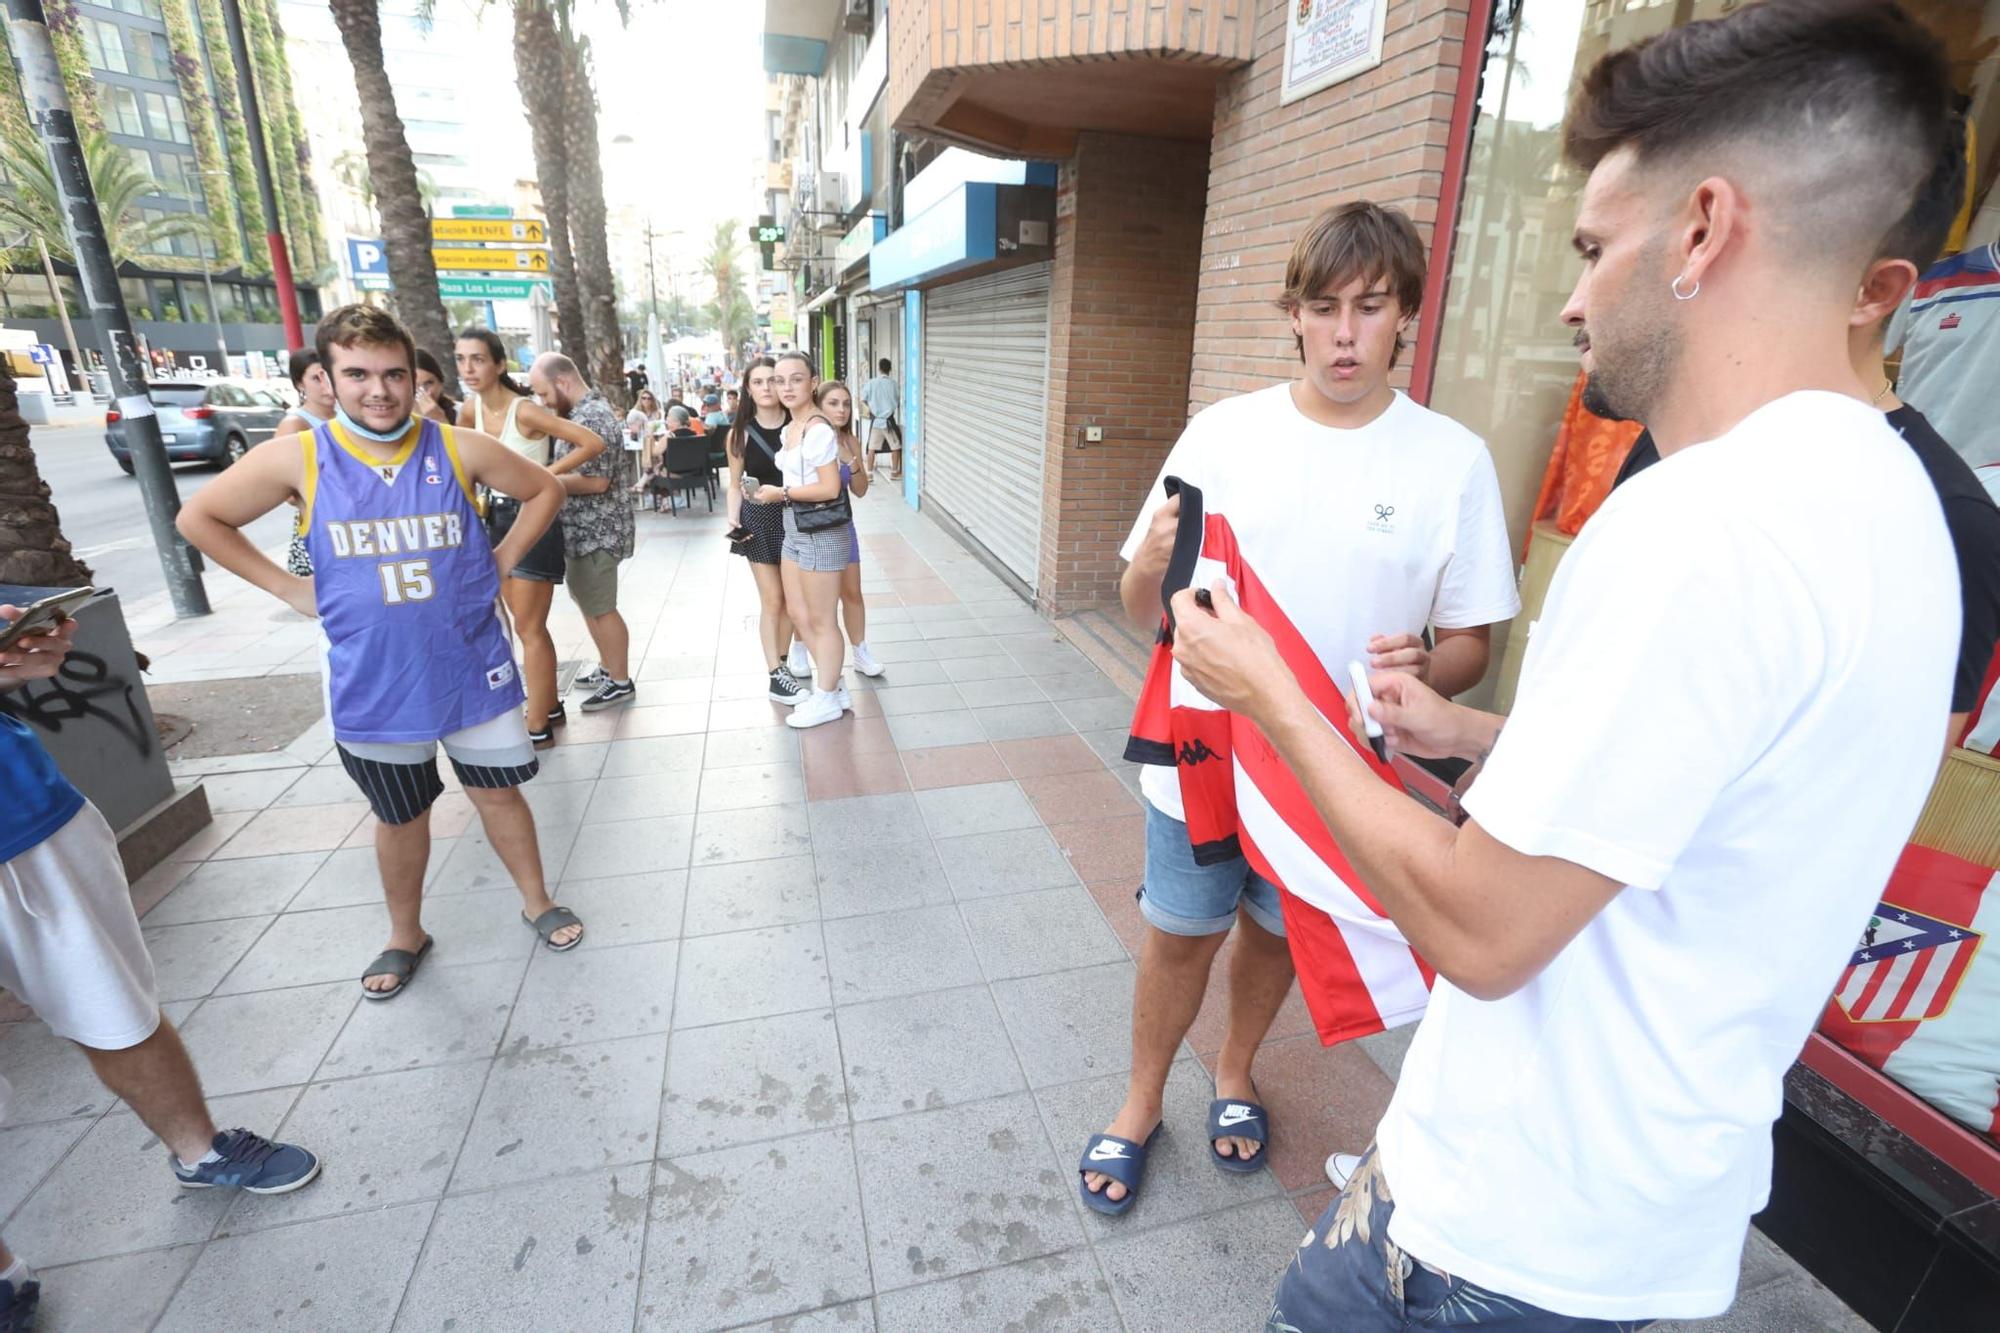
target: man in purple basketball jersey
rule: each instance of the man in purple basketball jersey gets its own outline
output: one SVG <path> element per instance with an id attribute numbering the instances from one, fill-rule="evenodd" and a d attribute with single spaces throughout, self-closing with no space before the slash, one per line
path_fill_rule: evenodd
<path id="1" fill-rule="evenodd" d="M 582 922 L 547 894 L 532 812 L 518 788 L 539 770 L 521 713 L 523 691 L 498 602 L 499 574 L 515 565 L 559 513 L 563 492 L 555 477 L 485 434 L 414 416 L 414 344 L 408 332 L 387 312 L 354 304 L 332 312 L 318 327 L 315 341 L 337 399 L 334 419 L 308 433 L 273 438 L 193 498 L 180 514 L 182 534 L 220 565 L 322 623 L 327 708 L 342 763 L 377 815 L 376 851 L 391 923 L 389 944 L 361 976 L 365 998 L 383 1001 L 401 992 L 433 944 L 419 917 L 430 844 L 429 809 L 443 790 L 434 755 L 441 742 L 492 846 L 523 896 L 523 918 L 553 951 L 572 949 L 582 939 Z M 296 495 L 315 576 L 293 576 L 255 550 L 240 529 Z M 473 487 L 480 484 L 522 500 L 521 516 L 497 547 L 490 544 L 475 508 Z"/>

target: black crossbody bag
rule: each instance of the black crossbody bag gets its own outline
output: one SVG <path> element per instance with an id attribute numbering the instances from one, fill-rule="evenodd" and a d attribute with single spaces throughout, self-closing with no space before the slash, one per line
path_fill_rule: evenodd
<path id="1" fill-rule="evenodd" d="M 790 505 L 796 530 L 803 534 L 815 533 L 834 529 L 852 522 L 852 512 L 847 491 L 844 486 L 838 496 L 829 500 L 813 502 L 791 501 Z M 750 437 L 782 473 L 782 469 L 766 444 L 751 432 Z"/>

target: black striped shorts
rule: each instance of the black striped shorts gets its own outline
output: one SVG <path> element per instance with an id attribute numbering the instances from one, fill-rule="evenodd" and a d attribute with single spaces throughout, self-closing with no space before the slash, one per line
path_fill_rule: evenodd
<path id="1" fill-rule="evenodd" d="M 343 768 L 365 795 L 375 816 L 384 824 L 401 825 L 424 815 L 444 789 L 435 761 L 436 748 L 441 743 L 462 787 L 500 790 L 520 786 L 536 776 L 540 764 L 528 738 L 522 713 L 511 709 L 500 716 L 429 743 L 336 742 Z"/>

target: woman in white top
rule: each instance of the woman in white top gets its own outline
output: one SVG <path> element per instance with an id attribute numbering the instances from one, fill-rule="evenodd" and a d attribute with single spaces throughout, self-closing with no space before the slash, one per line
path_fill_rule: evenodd
<path id="1" fill-rule="evenodd" d="M 837 616 L 842 576 L 848 565 L 853 538 L 851 519 L 811 531 L 800 530 L 799 508 L 833 500 L 846 506 L 837 434 L 812 399 L 818 381 L 811 359 L 802 352 L 788 351 L 777 356 L 774 376 L 780 401 L 793 417 L 783 430 L 776 460 L 782 484 L 761 486 L 752 498 L 764 503 L 783 503 L 785 532 L 781 569 L 786 601 L 801 639 L 813 655 L 814 688 L 787 719 L 790 726 L 804 728 L 838 720 L 851 705 L 840 678 L 845 649 Z"/>
<path id="2" fill-rule="evenodd" d="M 643 449 L 641 474 L 650 473 L 658 461 L 656 456 L 665 447 L 656 437 L 664 437 L 662 412 L 659 401 L 650 388 L 640 390 L 634 407 L 627 414 L 624 421 L 627 446 L 638 445 Z"/>
<path id="3" fill-rule="evenodd" d="M 508 373 L 504 344 L 494 331 L 473 326 L 460 333 L 455 348 L 456 367 L 469 397 L 459 410 L 457 426 L 479 431 L 566 480 L 566 488 L 593 479 L 571 474 L 607 446 L 596 433 L 540 406 Z M 554 744 L 553 729 L 566 721 L 566 712 L 556 698 L 556 650 L 547 626 L 555 586 L 564 580 L 563 527 L 559 518 L 502 581 L 502 593 L 521 643 L 523 683 L 527 696 L 527 721 L 531 739 L 538 750 Z M 510 530 L 521 509 L 517 499 L 495 493 L 489 500 L 486 523 L 496 544 Z M 555 439 L 573 446 L 553 461 Z"/>

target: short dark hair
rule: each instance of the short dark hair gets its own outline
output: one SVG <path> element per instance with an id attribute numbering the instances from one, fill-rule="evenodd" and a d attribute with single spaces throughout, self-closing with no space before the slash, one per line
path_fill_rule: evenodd
<path id="1" fill-rule="evenodd" d="M 1811 180 L 1800 179 L 1794 212 L 1827 234 L 1845 206 L 1849 220 L 1842 236 L 1874 254 L 1907 212 L 1920 185 L 1936 164 L 1950 116 L 1951 82 L 1942 46 L 1934 35 L 1898 5 L 1880 0 L 1767 0 L 1721 18 L 1688 23 L 1602 57 L 1584 78 L 1566 116 L 1563 144 L 1567 159 L 1587 172 L 1619 148 L 1630 148 L 1642 164 L 1681 158 L 1705 167 L 1703 156 L 1724 145 L 1749 143 L 1791 162 L 1823 162 Z M 1808 142 L 1812 152 L 1791 151 Z"/>
<path id="2" fill-rule="evenodd" d="M 1358 278 L 1370 283 L 1383 281 L 1405 316 L 1414 315 L 1421 308 L 1426 274 L 1425 250 L 1414 224 L 1404 213 L 1362 199 L 1323 210 L 1297 240 L 1285 269 L 1284 288 L 1276 304 L 1288 314 L 1295 314 L 1303 305 Z M 1303 338 L 1295 338 L 1299 353 L 1303 357 Z"/>
<path id="3" fill-rule="evenodd" d="M 288 357 L 288 372 L 291 383 L 297 388 L 302 388 L 302 382 L 306 373 L 311 367 L 321 364 L 320 354 L 313 348 L 291 350 Z"/>
<path id="4" fill-rule="evenodd" d="M 1961 110 L 1947 121 L 1942 152 L 1933 170 L 1920 187 L 1909 211 L 1887 232 L 1878 258 L 1909 260 L 1921 273 L 1943 253 L 1953 226 L 1965 202 L 1968 185 L 1967 125 Z"/>
<path id="5" fill-rule="evenodd" d="M 878 365 L 880 373 L 887 374 L 891 372 L 892 366 L 890 359 L 885 357 L 879 360 Z"/>
<path id="6" fill-rule="evenodd" d="M 415 342 L 409 331 L 388 311 L 362 304 L 351 304 L 336 309 L 319 322 L 315 332 L 315 350 L 320 361 L 331 374 L 333 366 L 332 350 L 337 347 L 374 346 L 401 346 L 413 375 L 416 369 Z"/>

